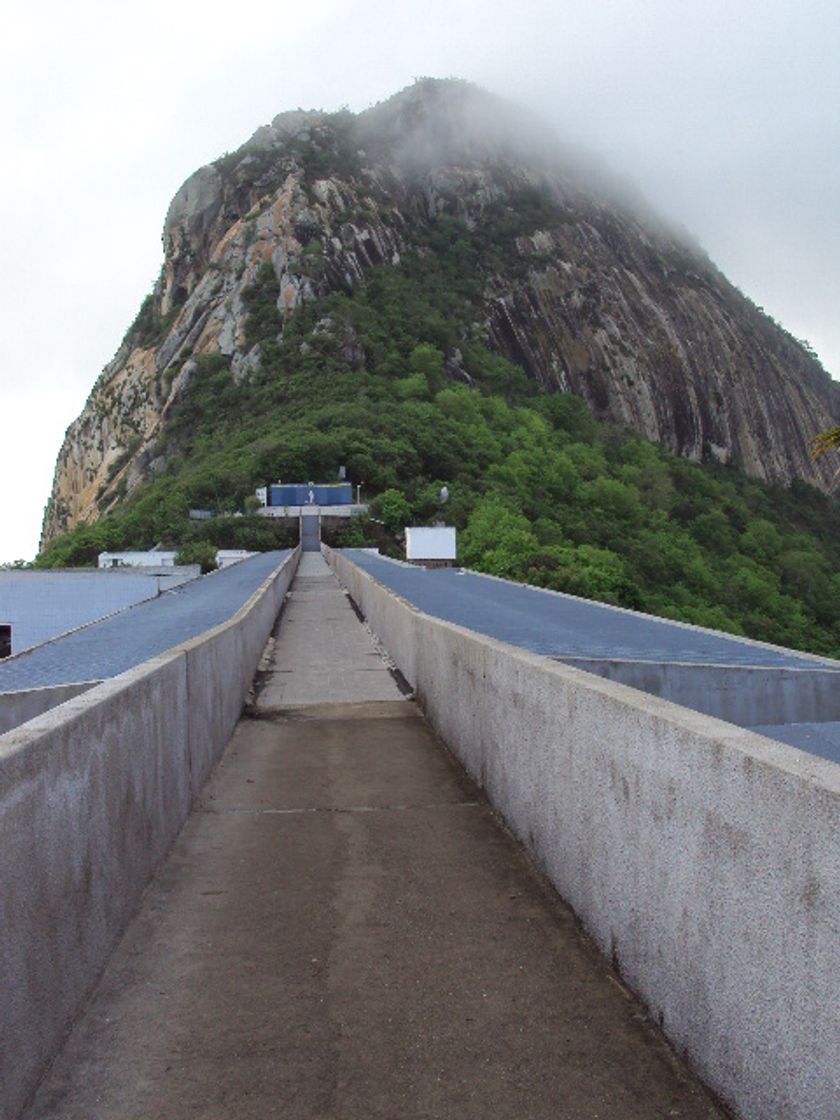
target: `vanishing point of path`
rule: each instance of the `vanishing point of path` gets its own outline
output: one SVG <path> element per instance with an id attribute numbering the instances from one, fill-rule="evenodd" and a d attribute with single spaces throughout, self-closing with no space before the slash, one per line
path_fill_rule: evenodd
<path id="1" fill-rule="evenodd" d="M 266 1120 L 420 1120 L 468 1118 L 479 1120 L 709 1120 L 723 1116 L 697 1082 L 674 1057 L 544 884 L 409 700 L 405 699 L 320 555 L 305 554 L 281 620 L 273 661 L 254 708 L 240 723 L 228 750 L 104 973 L 97 990 L 28 1113 L 27 1120 Z"/>

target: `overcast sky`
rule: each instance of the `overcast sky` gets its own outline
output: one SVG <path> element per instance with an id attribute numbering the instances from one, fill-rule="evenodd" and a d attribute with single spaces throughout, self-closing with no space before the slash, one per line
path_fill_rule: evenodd
<path id="1" fill-rule="evenodd" d="M 110 359 L 162 264 L 160 235 L 167 204 L 184 179 L 199 166 L 242 143 L 261 124 L 290 107 L 361 110 L 424 75 L 464 77 L 537 110 L 565 139 L 584 144 L 638 188 L 654 207 L 689 230 L 733 281 L 796 336 L 810 340 L 830 372 L 840 378 L 840 7 L 836 0 L 521 0 L 515 5 L 472 0 L 312 1 L 297 5 L 252 0 L 242 8 L 213 0 L 3 1 L 0 53 L 0 138 L 4 170 L 0 178 L 0 305 L 3 359 L 0 368 L 0 561 L 33 557 L 59 445 L 104 364 Z"/>

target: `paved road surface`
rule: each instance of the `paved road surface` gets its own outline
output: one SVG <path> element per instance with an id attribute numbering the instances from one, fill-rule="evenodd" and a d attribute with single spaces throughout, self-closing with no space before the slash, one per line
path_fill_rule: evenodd
<path id="1" fill-rule="evenodd" d="M 112 677 L 228 619 L 239 609 L 288 553 L 276 551 L 259 555 L 182 586 L 97 623 L 0 663 L 0 692 Z"/>
<path id="2" fill-rule="evenodd" d="M 408 699 L 357 702 L 370 676 L 391 698 L 400 695 L 371 656 L 371 642 L 319 557 L 309 556 L 295 584 L 261 708 L 240 723 L 225 756 L 107 968 L 98 988 L 26 1116 L 28 1120 L 478 1120 L 724 1120 L 700 1084 L 669 1050 L 606 964 L 582 937 L 572 916 L 535 875 L 516 844 Z M 298 667 L 302 678 L 278 699 L 265 694 Z M 315 650 L 319 651 L 319 688 L 304 680 Z M 299 686 L 306 688 L 305 704 L 288 707 Z"/>
<path id="3" fill-rule="evenodd" d="M 663 621 L 534 588 L 451 569 L 425 569 L 399 563 L 358 550 L 345 550 L 348 558 L 426 613 L 543 655 L 658 661 L 812 668 L 821 663 L 792 653 L 770 651 L 723 635 L 706 634 Z"/>

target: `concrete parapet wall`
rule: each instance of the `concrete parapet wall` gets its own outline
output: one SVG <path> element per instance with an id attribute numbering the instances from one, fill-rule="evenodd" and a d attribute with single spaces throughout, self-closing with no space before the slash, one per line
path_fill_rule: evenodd
<path id="1" fill-rule="evenodd" d="M 233 619 L 179 646 L 185 652 L 190 716 L 189 736 L 193 794 L 201 789 L 240 717 L 244 700 L 248 693 L 261 655 L 281 608 L 300 556 L 299 548 L 289 558 L 280 571 L 268 580 Z"/>
<path id="2" fill-rule="evenodd" d="M 102 682 L 90 681 L 63 685 L 43 687 L 0 693 L 0 735 L 89 690 Z"/>
<path id="3" fill-rule="evenodd" d="M 241 710 L 263 649 L 297 565 L 298 551 L 286 559 L 228 622 L 70 700 L 0 738 L 0 1117 L 17 1117 L 61 1043 L 136 906 L 146 884 L 185 821 L 193 799 L 225 747 Z"/>
<path id="4" fill-rule="evenodd" d="M 574 667 L 655 695 L 692 709 L 742 726 L 833 721 L 840 720 L 840 671 L 829 668 L 801 668 L 612 660 L 557 656 L 557 660 Z"/>
<path id="5" fill-rule="evenodd" d="M 710 1086 L 746 1120 L 837 1120 L 840 1093 L 840 767 L 735 726 L 424 615 L 334 551 L 324 550 L 330 563 L 409 682 L 431 721 L 630 985 L 640 995 L 679 1053 L 684 1053 Z"/>

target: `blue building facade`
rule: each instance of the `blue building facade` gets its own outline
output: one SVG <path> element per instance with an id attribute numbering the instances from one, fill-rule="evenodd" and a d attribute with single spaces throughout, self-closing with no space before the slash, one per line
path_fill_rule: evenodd
<path id="1" fill-rule="evenodd" d="M 351 505 L 353 501 L 353 488 L 351 483 L 343 482 L 334 484 L 274 484 L 267 487 L 267 504 L 272 507 L 283 506 L 322 505 Z"/>

